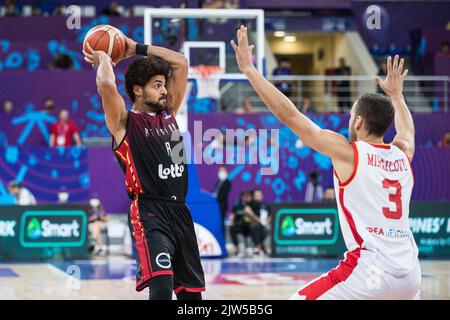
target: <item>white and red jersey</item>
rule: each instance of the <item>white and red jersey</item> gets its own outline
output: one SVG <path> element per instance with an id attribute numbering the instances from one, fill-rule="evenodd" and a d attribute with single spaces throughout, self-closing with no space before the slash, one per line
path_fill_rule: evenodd
<path id="1" fill-rule="evenodd" d="M 351 143 L 355 153 L 354 169 L 350 178 L 342 183 L 335 174 L 334 181 L 341 229 L 348 250 L 352 251 L 359 248 L 371 251 L 376 254 L 376 262 L 378 266 L 387 272 L 399 277 L 408 274 L 418 263 L 418 250 L 408 223 L 409 215 L 409 205 L 414 182 L 413 172 L 409 161 L 405 153 L 394 145 L 376 145 L 361 141 Z"/>

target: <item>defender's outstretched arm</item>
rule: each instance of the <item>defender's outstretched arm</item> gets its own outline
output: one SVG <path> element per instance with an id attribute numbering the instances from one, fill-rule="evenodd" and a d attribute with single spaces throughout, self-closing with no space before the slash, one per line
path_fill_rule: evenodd
<path id="1" fill-rule="evenodd" d="M 312 148 L 330 157 L 335 161 L 353 162 L 353 149 L 346 138 L 342 135 L 329 130 L 322 129 L 301 113 L 289 99 L 260 74 L 253 64 L 251 52 L 253 47 L 248 44 L 247 28 L 243 26 L 237 31 L 238 46 L 232 40 L 231 44 L 236 53 L 236 58 L 240 69 L 246 76 L 259 96 L 271 111 L 280 121 L 288 126 L 294 133 L 300 137 L 303 142 Z"/>
<path id="2" fill-rule="evenodd" d="M 395 110 L 395 116 L 394 120 L 395 124 L 396 134 L 392 143 L 405 152 L 411 162 L 414 155 L 415 149 L 415 130 L 412 116 L 408 108 L 402 93 L 403 89 L 403 83 L 408 73 L 408 69 L 403 71 L 404 61 L 403 57 L 399 63 L 399 57 L 397 54 L 394 59 L 393 64 L 391 57 L 388 57 L 387 62 L 387 75 L 385 80 L 383 80 L 377 76 L 373 77 L 383 90 L 390 98 Z"/>

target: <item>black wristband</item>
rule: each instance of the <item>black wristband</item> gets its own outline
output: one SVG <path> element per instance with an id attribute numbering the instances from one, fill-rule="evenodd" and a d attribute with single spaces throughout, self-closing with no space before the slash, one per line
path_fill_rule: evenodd
<path id="1" fill-rule="evenodd" d="M 136 46 L 136 54 L 139 55 L 147 56 L 148 47 L 150 46 L 141 43 L 137 43 Z"/>

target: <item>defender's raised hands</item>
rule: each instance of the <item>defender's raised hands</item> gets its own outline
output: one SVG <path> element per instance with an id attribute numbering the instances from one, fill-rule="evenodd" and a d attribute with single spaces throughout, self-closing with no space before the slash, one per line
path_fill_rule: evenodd
<path id="1" fill-rule="evenodd" d="M 242 25 L 237 32 L 238 45 L 231 39 L 231 44 L 236 54 L 236 58 L 240 71 L 245 74 L 254 68 L 255 68 L 253 64 L 252 57 L 252 51 L 255 45 L 249 45 L 248 41 L 248 37 L 247 28 Z"/>
<path id="2" fill-rule="evenodd" d="M 380 77 L 376 76 L 373 78 L 388 96 L 401 95 L 403 90 L 403 83 L 408 73 L 408 69 L 403 71 L 404 62 L 403 58 L 399 60 L 399 55 L 395 55 L 393 63 L 390 55 L 387 59 L 387 75 L 385 80 L 382 80 Z"/>

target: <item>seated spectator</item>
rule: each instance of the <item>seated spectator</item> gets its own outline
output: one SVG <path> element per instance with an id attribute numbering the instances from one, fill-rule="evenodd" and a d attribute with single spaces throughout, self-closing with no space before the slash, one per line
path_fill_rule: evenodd
<path id="1" fill-rule="evenodd" d="M 56 7 L 56 4 L 54 0 L 39 0 L 37 3 L 37 7 L 38 7 L 42 15 L 47 16 L 51 16 L 53 13 Z"/>
<path id="2" fill-rule="evenodd" d="M 44 105 L 43 109 L 39 110 L 42 112 L 49 113 L 47 114 L 52 114 L 56 113 L 56 108 L 54 102 L 54 100 L 50 97 L 46 97 L 44 101 Z"/>
<path id="3" fill-rule="evenodd" d="M 303 98 L 303 100 L 302 113 L 306 114 L 307 113 L 314 113 L 316 112 L 316 108 L 312 105 L 312 100 L 309 98 Z"/>
<path id="4" fill-rule="evenodd" d="M 73 145 L 72 138 L 77 146 L 81 146 L 81 139 L 76 126 L 74 122 L 69 119 L 69 112 L 66 110 L 62 110 L 59 116 L 59 120 L 51 126 L 50 133 L 50 147 L 70 147 Z"/>
<path id="5" fill-rule="evenodd" d="M 250 235 L 250 225 L 251 219 L 247 212 L 250 203 L 252 199 L 251 191 L 245 191 L 241 193 L 240 197 L 233 206 L 229 219 L 231 224 L 230 231 L 231 238 L 235 248 L 235 254 L 242 257 L 245 253 L 239 250 L 239 246 L 238 235 L 242 235 L 246 240 Z"/>
<path id="6" fill-rule="evenodd" d="M 61 204 L 68 204 L 70 195 L 65 187 L 62 187 L 58 193 L 58 203 Z"/>
<path id="7" fill-rule="evenodd" d="M 116 16 L 120 17 L 121 16 L 118 10 L 118 2 L 116 1 L 111 1 L 110 5 L 102 10 L 101 14 L 103 15 L 112 16 Z"/>
<path id="8" fill-rule="evenodd" d="M 336 201 L 335 192 L 333 187 L 326 187 L 325 191 L 324 192 L 323 202 L 328 203 L 335 203 Z"/>
<path id="9" fill-rule="evenodd" d="M 72 68 L 73 67 L 73 63 L 72 59 L 69 55 L 60 53 L 60 54 L 57 55 L 50 64 L 49 67 L 49 69 L 54 70 L 60 69 L 61 70 L 68 70 Z"/>
<path id="10" fill-rule="evenodd" d="M 268 230 L 271 220 L 267 206 L 263 202 L 263 193 L 261 189 L 254 189 L 252 192 L 252 196 L 253 198 L 250 204 L 250 210 L 253 212 L 249 215 L 253 218 L 250 223 L 250 234 L 253 242 L 255 246 L 254 251 L 254 255 L 259 255 L 263 253 L 267 255 L 267 251 L 264 245 L 264 240 L 268 234 Z"/>
<path id="11" fill-rule="evenodd" d="M 309 178 L 310 180 L 308 183 L 306 188 L 305 201 L 309 203 L 312 202 L 322 201 L 323 197 L 323 189 L 319 181 L 320 181 L 320 177 L 319 172 L 315 171 L 314 171 L 309 174 Z"/>
<path id="12" fill-rule="evenodd" d="M 10 100 L 5 100 L 3 104 L 3 108 L 2 111 L 3 115 L 10 115 L 14 113 L 14 106 L 12 101 Z"/>
<path id="13" fill-rule="evenodd" d="M 21 183 L 15 181 L 11 181 L 8 185 L 8 189 L 10 193 L 14 196 L 16 205 L 26 206 L 31 205 L 36 205 L 37 203 L 35 198 L 33 194 L 27 188 L 23 187 Z"/>
<path id="14" fill-rule="evenodd" d="M 65 15 L 63 13 L 63 6 L 59 4 L 57 6 L 56 4 L 55 10 L 53 12 L 53 16 L 61 16 Z"/>
<path id="15" fill-rule="evenodd" d="M 445 42 L 441 44 L 441 48 L 440 49 L 436 54 L 436 55 L 441 56 L 450 57 L 450 44 L 449 42 Z"/>
<path id="16" fill-rule="evenodd" d="M 278 65 L 273 71 L 272 75 L 277 76 L 283 76 L 281 75 L 287 76 L 292 75 L 292 71 L 291 62 L 286 58 L 281 58 Z M 275 81 L 274 86 L 279 90 L 288 97 L 291 97 L 292 93 L 292 85 L 290 81 Z"/>
<path id="17" fill-rule="evenodd" d="M 14 0 L 6 0 L 5 5 L 5 16 L 20 16 L 21 14 L 19 6 L 16 4 Z"/>
<path id="18" fill-rule="evenodd" d="M 446 147 L 450 147 L 450 131 L 445 133 L 443 138 L 438 144 L 438 146 L 446 148 Z"/>
<path id="19" fill-rule="evenodd" d="M 107 216 L 102 204 L 98 196 L 94 195 L 89 202 L 89 207 L 88 212 L 89 216 L 88 221 L 88 226 L 90 234 L 93 240 L 93 255 L 102 255 L 106 254 L 107 250 L 106 246 L 103 243 L 103 234 L 107 229 L 107 222 L 109 219 Z"/>

